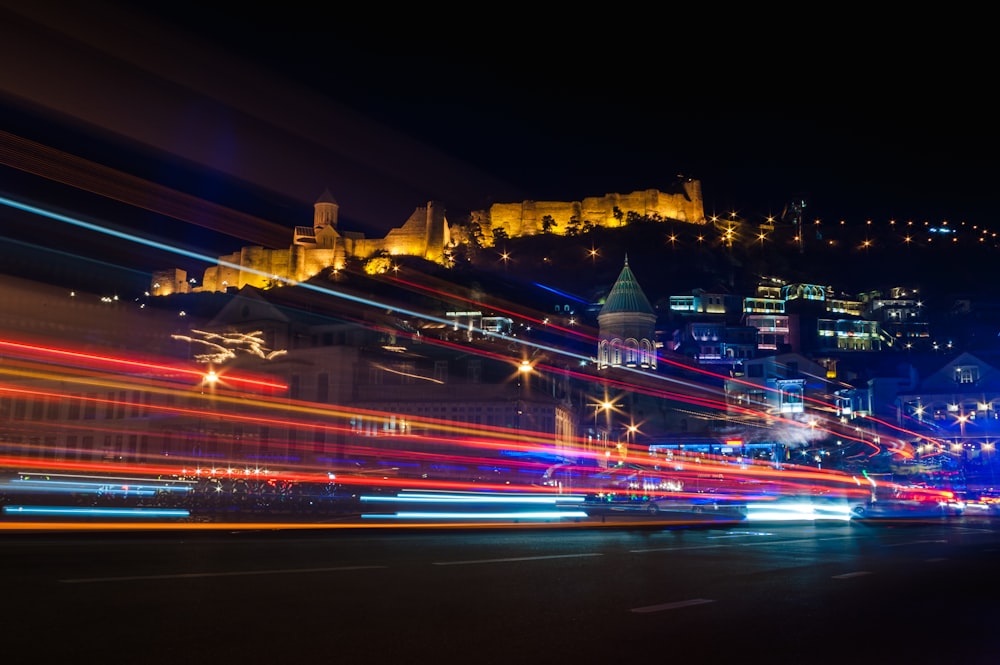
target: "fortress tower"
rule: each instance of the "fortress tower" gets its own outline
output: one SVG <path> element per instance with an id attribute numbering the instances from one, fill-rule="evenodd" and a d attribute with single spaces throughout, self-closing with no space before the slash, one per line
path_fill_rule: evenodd
<path id="1" fill-rule="evenodd" d="M 314 204 L 314 229 L 317 233 L 324 228 L 331 227 L 336 231 L 338 223 L 339 206 L 327 188 L 323 192 Z"/>

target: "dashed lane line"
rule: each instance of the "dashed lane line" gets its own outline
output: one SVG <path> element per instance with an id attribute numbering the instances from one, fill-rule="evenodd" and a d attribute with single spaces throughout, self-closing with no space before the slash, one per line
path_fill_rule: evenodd
<path id="1" fill-rule="evenodd" d="M 713 599 L 694 599 L 634 608 L 630 610 L 633 613 L 649 613 L 665 611 L 715 602 Z"/>
<path id="2" fill-rule="evenodd" d="M 68 584 L 158 580 L 187 579 L 221 577 L 250 576 L 314 573 L 336 572 L 386 568 L 386 566 L 379 566 L 368 565 L 364 566 L 348 566 L 324 568 L 290 569 L 238 571 L 193 573 L 187 573 L 156 575 L 66 579 L 59 581 Z"/>
<path id="3" fill-rule="evenodd" d="M 467 565 L 514 562 L 570 558 L 593 557 L 603 556 L 599 553 L 585 553 L 581 554 L 550 555 L 542 556 L 520 557 L 474 560 L 454 561 L 434 562 L 433 565 L 441 566 L 458 565 Z"/>

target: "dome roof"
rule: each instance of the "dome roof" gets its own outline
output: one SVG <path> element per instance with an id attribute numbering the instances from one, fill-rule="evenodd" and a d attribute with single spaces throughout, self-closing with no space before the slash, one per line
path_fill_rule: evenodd
<path id="1" fill-rule="evenodd" d="M 613 313 L 621 313 L 625 312 L 650 314 L 655 316 L 655 311 L 636 280 L 628 264 L 628 260 L 626 255 L 624 266 L 610 292 L 598 316 Z"/>

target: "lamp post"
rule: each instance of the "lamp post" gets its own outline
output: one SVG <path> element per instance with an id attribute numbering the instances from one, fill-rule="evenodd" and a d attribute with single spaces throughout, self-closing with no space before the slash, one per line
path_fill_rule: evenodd
<path id="1" fill-rule="evenodd" d="M 965 470 L 966 462 L 965 446 L 966 440 L 966 431 L 965 427 L 968 417 L 964 412 L 964 410 L 960 410 L 959 416 L 956 418 L 959 425 L 959 432 L 958 447 L 960 451 L 960 456 L 959 460 L 963 474 L 967 471 Z"/>
<path id="2" fill-rule="evenodd" d="M 622 460 L 626 459 L 634 443 L 635 435 L 638 430 L 638 426 L 633 423 L 624 427 L 625 439 L 625 445 L 623 449 L 619 441 L 619 454 Z"/>
<path id="3" fill-rule="evenodd" d="M 609 414 L 611 408 L 616 405 L 606 400 L 605 401 L 596 403 L 595 407 L 594 426 L 596 431 L 598 424 L 598 413 L 602 410 L 604 410 L 606 417 L 606 422 L 609 417 L 607 414 Z"/>
<path id="4" fill-rule="evenodd" d="M 995 475 L 995 471 L 993 463 L 992 455 L 995 445 L 993 442 L 983 442 L 980 449 L 986 458 L 986 463 L 989 468 L 990 473 L 991 485 L 992 486 L 996 484 Z"/>
<path id="5" fill-rule="evenodd" d="M 202 378 L 202 385 L 208 395 L 208 409 L 210 414 L 206 425 L 199 429 L 203 430 L 199 433 L 202 438 L 201 444 L 202 448 L 202 454 L 207 453 L 213 455 L 221 451 L 213 449 L 218 445 L 219 438 L 216 436 L 217 432 L 215 420 L 216 416 L 216 390 L 219 379 L 219 376 L 214 368 L 210 367 L 205 373 Z M 214 448 L 210 451 L 205 450 L 207 442 L 212 442 Z M 230 457 L 233 455 L 230 450 Z"/>
<path id="6" fill-rule="evenodd" d="M 606 419 L 610 419 L 609 412 L 614 404 L 606 399 L 604 401 L 598 402 L 593 405 L 595 410 L 594 415 L 594 431 L 595 439 L 603 443 L 606 464 L 610 462 L 611 451 L 609 445 L 609 438 L 607 435 L 607 427 L 602 431 L 598 426 L 598 415 L 602 409 L 606 415 Z"/>
<path id="7" fill-rule="evenodd" d="M 520 439 L 521 420 L 521 416 L 524 410 L 524 396 L 529 394 L 530 386 L 526 386 L 529 376 L 533 369 L 529 361 L 525 359 L 518 365 L 517 372 L 517 401 L 515 413 L 515 422 L 517 433 L 517 438 Z"/>

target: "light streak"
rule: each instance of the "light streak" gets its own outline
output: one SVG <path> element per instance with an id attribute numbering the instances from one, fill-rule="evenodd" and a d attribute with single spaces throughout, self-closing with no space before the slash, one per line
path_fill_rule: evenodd
<path id="1" fill-rule="evenodd" d="M 158 492 L 162 491 L 170 493 L 189 493 L 193 490 L 190 486 L 178 487 L 165 484 L 145 484 L 123 485 L 97 481 L 90 482 L 72 481 L 62 481 L 35 479 L 17 479 L 7 482 L 0 482 L 0 488 L 13 492 L 71 493 L 76 494 L 90 494 L 128 496 L 153 496 Z"/>
<path id="2" fill-rule="evenodd" d="M 392 519 L 409 520 L 413 519 L 430 520 L 468 520 L 472 519 L 487 520 L 547 520 L 572 518 L 576 519 L 587 518 L 588 514 L 583 511 L 514 511 L 490 513 L 486 512 L 445 512 L 400 512 L 392 514 L 362 514 L 361 519 Z"/>
<path id="3" fill-rule="evenodd" d="M 456 505 L 477 506 L 503 504 L 510 505 L 544 505 L 556 507 L 561 503 L 581 504 L 586 498 L 582 495 L 554 495 L 499 493 L 482 493 L 470 492 L 459 494 L 401 492 L 395 496 L 364 495 L 360 498 L 362 503 L 434 504 L 448 508 L 434 511 L 398 511 L 392 514 L 362 513 L 361 519 L 389 519 L 410 520 L 419 519 L 464 520 L 476 519 L 483 520 L 545 520 L 589 517 L 583 510 L 551 510 L 523 509 L 487 512 L 479 508 L 461 512 L 452 509 Z"/>
<path id="4" fill-rule="evenodd" d="M 839 521 L 849 521 L 852 517 L 850 507 L 847 503 L 824 505 L 807 502 L 777 502 L 762 504 L 751 502 L 747 504 L 747 521 L 820 521 L 824 520 Z"/>
<path id="5" fill-rule="evenodd" d="M 147 361 L 130 360 L 117 357 L 105 356 L 68 349 L 20 342 L 8 339 L 0 339 L 0 348 L 27 354 L 29 358 L 36 356 L 53 359 L 83 361 L 103 366 L 107 365 L 117 369 L 139 370 L 145 373 L 152 372 L 161 377 L 181 376 L 200 381 L 206 372 L 201 368 L 190 368 Z M 227 372 L 226 381 L 233 383 L 276 390 L 288 390 L 286 385 L 272 381 Z"/>
<path id="6" fill-rule="evenodd" d="M 363 502 L 416 503 L 447 503 L 480 504 L 506 503 L 515 504 L 537 504 L 552 505 L 562 503 L 582 503 L 586 498 L 582 495 L 528 495 L 506 494 L 479 494 L 471 493 L 458 495 L 453 494 L 413 493 L 403 492 L 395 496 L 364 495 L 359 498 Z"/>
<path id="7" fill-rule="evenodd" d="M 190 517 L 190 511 L 183 509 L 133 508 L 109 508 L 58 506 L 33 506 L 9 505 L 3 507 L 3 512 L 8 515 L 49 516 L 108 517 L 151 518 L 185 518 Z"/>

